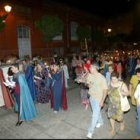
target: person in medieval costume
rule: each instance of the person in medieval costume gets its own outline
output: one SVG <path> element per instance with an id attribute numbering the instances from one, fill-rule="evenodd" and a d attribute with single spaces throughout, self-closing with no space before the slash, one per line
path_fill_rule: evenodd
<path id="1" fill-rule="evenodd" d="M 8 89 L 3 83 L 4 81 L 5 83 L 5 80 L 2 69 L 0 67 L 0 77 L 1 91 L 1 97 L 3 98 L 0 98 L 0 102 L 2 102 L 2 105 L 6 107 L 7 109 L 12 108 L 13 108 L 14 104 L 14 101 L 11 94 L 10 93 Z"/>
<path id="2" fill-rule="evenodd" d="M 55 114 L 56 113 L 61 109 L 66 110 L 67 110 L 67 102 L 66 91 L 64 77 L 64 72 L 61 70 L 60 69 L 59 65 L 55 64 L 54 63 L 53 70 L 54 71 L 51 75 L 49 72 L 49 76 L 52 80 L 51 93 L 51 108 L 53 108 Z"/>
<path id="3" fill-rule="evenodd" d="M 13 80 L 15 83 L 16 84 L 12 87 L 14 88 L 14 93 L 16 97 L 16 99 L 18 106 L 18 122 L 16 123 L 16 127 L 17 126 L 21 125 L 23 121 L 27 122 L 31 120 L 36 118 L 37 117 L 37 113 L 36 108 L 33 101 L 28 85 L 26 80 L 25 75 L 24 73 L 19 71 L 19 64 L 12 64 L 11 69 L 14 74 L 13 76 Z"/>
<path id="4" fill-rule="evenodd" d="M 8 87 L 9 91 L 11 94 L 14 100 L 14 110 L 17 114 L 18 110 L 18 105 L 16 100 L 16 96 L 15 96 L 13 87 L 9 86 Z M 6 79 L 6 81 L 11 82 L 13 81 L 13 73 L 11 69 L 11 65 L 8 69 Z"/>
<path id="5" fill-rule="evenodd" d="M 68 82 L 69 76 L 68 67 L 64 61 L 65 60 L 61 59 L 59 60 L 60 66 L 60 67 L 63 71 L 64 73 L 65 83 L 65 87 L 68 88 L 69 87 Z"/>
<path id="6" fill-rule="evenodd" d="M 27 81 L 30 91 L 31 95 L 33 99 L 34 102 L 36 99 L 36 88 L 33 78 L 35 74 L 34 73 L 34 68 L 33 64 L 30 63 L 29 60 L 25 59 L 23 59 L 23 62 L 22 60 L 24 67 L 25 77 Z"/>
<path id="7" fill-rule="evenodd" d="M 36 102 L 39 103 L 48 103 L 50 99 L 50 81 L 51 81 L 48 76 L 48 69 L 44 64 L 42 61 L 37 61 L 37 63 L 35 69 L 35 73 L 34 80 L 36 87 L 36 93 L 37 91 L 36 98 Z"/>

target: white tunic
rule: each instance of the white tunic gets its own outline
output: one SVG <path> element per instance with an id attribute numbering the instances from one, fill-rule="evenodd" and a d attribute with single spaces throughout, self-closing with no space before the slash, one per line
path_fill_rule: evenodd
<path id="1" fill-rule="evenodd" d="M 68 79 L 69 79 L 69 75 L 68 68 L 66 64 L 64 64 L 64 65 L 60 67 L 63 69 L 65 78 Z"/>

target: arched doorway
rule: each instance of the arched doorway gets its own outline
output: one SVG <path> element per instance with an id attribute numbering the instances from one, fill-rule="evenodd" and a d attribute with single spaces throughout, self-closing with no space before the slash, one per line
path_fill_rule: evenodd
<path id="1" fill-rule="evenodd" d="M 30 31 L 29 27 L 28 27 L 24 25 L 19 25 L 17 31 L 18 29 L 18 44 L 19 54 L 19 58 L 21 58 L 28 55 L 31 57 L 29 58 L 32 58 L 31 49 L 31 44 L 30 35 Z"/>

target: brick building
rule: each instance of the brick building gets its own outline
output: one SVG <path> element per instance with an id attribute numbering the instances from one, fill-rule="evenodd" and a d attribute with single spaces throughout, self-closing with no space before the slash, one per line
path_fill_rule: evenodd
<path id="1" fill-rule="evenodd" d="M 0 3 L 0 16 L 7 14 L 4 10 L 3 6 L 4 7 L 7 3 L 8 4 L 13 7 L 12 8 L 11 12 L 9 13 L 5 19 L 5 23 L 6 25 L 4 29 L 0 34 L 0 54 L 1 58 L 11 54 L 17 55 L 20 57 L 25 56 L 23 55 L 28 55 L 32 57 L 35 55 L 40 55 L 43 57 L 51 57 L 55 53 L 62 55 L 72 53 L 74 52 L 77 53 L 81 52 L 80 43 L 76 35 L 75 30 L 76 28 L 79 24 L 88 25 L 92 28 L 94 28 L 99 25 L 99 20 L 101 19 L 97 17 L 83 11 L 75 9 L 71 7 L 65 6 L 67 5 L 57 3 L 50 0 L 19 0 L 1 0 Z M 46 43 L 42 40 L 42 35 L 39 30 L 38 31 L 35 27 L 35 21 L 41 18 L 44 15 L 57 15 L 60 17 L 64 24 L 64 29 L 62 35 L 56 36 L 53 40 L 52 42 Z M 90 50 L 92 51 L 92 41 L 88 41 L 89 49 Z"/>

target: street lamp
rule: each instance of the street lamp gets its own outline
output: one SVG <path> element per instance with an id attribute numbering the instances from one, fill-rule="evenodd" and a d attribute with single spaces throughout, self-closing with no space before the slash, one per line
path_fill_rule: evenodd
<path id="1" fill-rule="evenodd" d="M 11 12 L 12 7 L 8 5 L 7 4 L 4 8 L 7 13 Z"/>
<path id="2" fill-rule="evenodd" d="M 108 32 L 111 32 L 113 30 L 110 28 L 109 27 Z"/>
<path id="3" fill-rule="evenodd" d="M 2 14 L 0 17 L 3 21 L 4 23 L 5 21 L 5 20 L 8 15 L 8 13 L 10 13 L 12 9 L 12 7 L 8 5 L 6 5 L 5 7 L 4 5 L 4 9 L 6 13 L 7 14 Z"/>
<path id="4" fill-rule="evenodd" d="M 11 12 L 12 7 L 8 5 L 4 6 L 4 10 L 5 10 L 5 12 L 4 11 L 0 12 L 0 32 L 2 32 L 2 30 L 4 29 L 5 26 L 5 20 L 8 15 L 9 12 Z M 5 12 L 7 12 L 5 13 Z"/>

